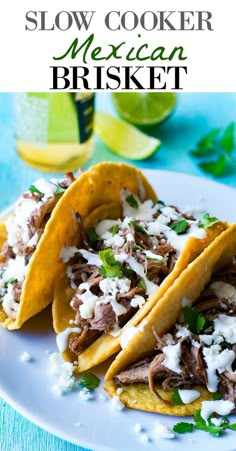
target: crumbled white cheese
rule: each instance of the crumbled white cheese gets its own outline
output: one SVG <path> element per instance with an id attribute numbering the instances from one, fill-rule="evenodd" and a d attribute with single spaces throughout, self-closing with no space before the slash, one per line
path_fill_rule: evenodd
<path id="1" fill-rule="evenodd" d="M 120 247 L 124 246 L 125 242 L 125 240 L 123 236 L 122 237 L 119 231 L 119 233 L 113 234 L 110 232 L 108 231 L 104 233 L 101 236 L 104 241 L 104 243 L 105 247 L 110 248 Z"/>
<path id="2" fill-rule="evenodd" d="M 81 389 L 79 393 L 79 397 L 85 401 L 89 401 L 94 399 L 95 398 L 94 393 L 86 388 L 82 388 L 84 389 Z"/>
<path id="3" fill-rule="evenodd" d="M 175 372 L 179 374 L 181 373 L 180 359 L 181 355 L 181 344 L 179 341 L 177 344 L 173 345 L 168 345 L 164 347 L 163 348 L 163 352 L 165 356 L 165 361 L 164 359 L 163 365 Z"/>
<path id="4" fill-rule="evenodd" d="M 125 327 L 124 331 L 122 332 L 120 341 L 120 345 L 122 349 L 126 348 L 129 343 L 135 336 L 138 332 L 138 328 L 134 326 L 130 325 L 130 326 Z"/>
<path id="5" fill-rule="evenodd" d="M 79 421 L 78 421 L 73 425 L 79 428 L 82 427 L 82 423 Z"/>
<path id="6" fill-rule="evenodd" d="M 77 327 L 68 327 L 63 331 L 57 334 L 56 338 L 56 342 L 59 350 L 60 352 L 64 352 L 67 348 L 68 344 L 68 339 L 70 334 L 72 333 L 76 333 L 80 334 L 81 332 L 81 328 Z"/>
<path id="7" fill-rule="evenodd" d="M 139 437 L 140 441 L 142 444 L 147 445 L 151 440 L 151 438 L 146 434 L 148 433 L 141 433 Z"/>
<path id="8" fill-rule="evenodd" d="M 182 217 L 182 215 L 176 211 L 173 207 L 168 206 L 164 206 L 159 210 L 161 210 L 161 214 L 158 217 L 158 222 L 165 225 L 169 224 L 172 221 L 177 221 L 181 219 Z"/>
<path id="9" fill-rule="evenodd" d="M 236 302 L 236 289 L 233 285 L 226 283 L 222 281 L 215 281 L 217 282 L 213 282 L 209 287 L 209 289 L 213 290 L 217 298 L 225 298 L 233 301 Z"/>
<path id="10" fill-rule="evenodd" d="M 24 351 L 20 357 L 20 360 L 24 362 L 31 362 L 33 360 L 32 357 L 28 352 Z"/>
<path id="11" fill-rule="evenodd" d="M 167 345 L 173 345 L 175 343 L 172 334 L 168 333 L 167 333 L 165 334 L 164 334 L 162 338 L 163 342 Z"/>
<path id="12" fill-rule="evenodd" d="M 6 314 L 10 317 L 14 319 L 16 317 L 19 307 L 19 303 L 15 301 L 14 296 L 14 288 L 12 284 L 9 284 L 7 287 L 7 291 L 3 297 L 2 298 L 2 307 Z"/>
<path id="13" fill-rule="evenodd" d="M 123 388 L 122 387 L 118 387 L 116 391 L 117 395 L 119 395 L 123 392 Z"/>
<path id="14" fill-rule="evenodd" d="M 123 329 L 119 327 L 117 323 L 116 323 L 112 330 L 109 333 L 111 336 L 116 337 L 120 335 L 122 330 Z"/>
<path id="15" fill-rule="evenodd" d="M 178 324 L 176 324 L 176 327 L 178 331 L 177 330 L 176 337 L 179 338 L 185 338 L 190 337 L 192 336 L 191 332 L 186 326 L 182 326 Z"/>
<path id="16" fill-rule="evenodd" d="M 134 426 L 134 432 L 138 434 L 139 433 L 143 431 L 144 430 L 143 426 L 139 423 L 136 423 Z"/>
<path id="17" fill-rule="evenodd" d="M 213 345 L 209 348 L 203 348 L 203 353 L 204 359 L 207 365 L 206 369 L 208 381 L 207 386 L 210 392 L 216 392 L 218 384 L 218 377 L 216 371 L 221 374 L 225 371 L 232 371 L 231 365 L 235 358 L 234 350 L 224 349 L 222 352 L 219 345 Z"/>
<path id="18" fill-rule="evenodd" d="M 196 400 L 197 399 L 201 396 L 200 392 L 196 390 L 186 389 L 180 389 L 179 388 L 178 393 L 181 399 L 184 404 L 189 404 Z"/>
<path id="19" fill-rule="evenodd" d="M 139 295 L 135 295 L 131 300 L 130 305 L 135 308 L 137 308 L 135 307 L 141 308 L 145 303 L 146 302 L 144 297 Z"/>
<path id="20" fill-rule="evenodd" d="M 116 316 L 120 316 L 126 313 L 127 311 L 127 309 L 120 303 L 116 301 L 116 299 L 115 295 L 106 295 L 102 297 L 101 297 L 97 304 L 108 304 L 110 303 L 113 310 Z"/>
<path id="21" fill-rule="evenodd" d="M 99 236 L 103 236 L 103 234 L 107 232 L 112 226 L 117 225 L 121 226 L 121 220 L 115 220 L 105 219 L 101 221 L 100 221 L 95 228 L 96 232 Z"/>
<path id="22" fill-rule="evenodd" d="M 74 246 L 70 246 L 64 245 L 61 251 L 60 255 L 60 259 L 64 262 L 66 263 L 67 262 L 73 257 L 74 257 L 75 254 L 79 252 L 79 250 L 78 248 Z"/>
<path id="23" fill-rule="evenodd" d="M 150 221 L 153 219 L 153 215 L 157 212 L 157 207 L 153 205 L 153 203 L 151 199 L 147 200 L 142 203 L 141 204 L 138 198 L 138 197 L 133 194 L 132 194 L 138 204 L 138 208 L 135 208 L 129 205 L 129 204 L 126 200 L 130 193 L 126 190 L 125 190 L 121 193 L 121 197 L 123 205 L 123 217 L 126 217 L 125 216 L 144 221 Z"/>
<path id="24" fill-rule="evenodd" d="M 118 396 L 114 396 L 111 400 L 111 405 L 113 410 L 117 410 L 119 411 L 123 410 L 125 406 L 120 400 Z"/>
<path id="25" fill-rule="evenodd" d="M 226 315 L 222 314 L 219 314 L 214 320 L 214 331 L 213 335 L 216 336 L 221 335 L 219 336 L 225 337 L 224 338 L 227 343 L 234 344 L 236 343 L 236 317 Z"/>
<path id="26" fill-rule="evenodd" d="M 99 282 L 99 286 L 103 293 L 106 294 L 115 295 L 118 293 L 126 293 L 130 290 L 131 282 L 128 278 L 124 277 L 124 278 L 113 277 L 115 278 L 106 278 L 102 280 Z"/>
<path id="27" fill-rule="evenodd" d="M 94 312 L 95 305 L 99 298 L 99 297 L 95 295 L 90 291 L 90 287 L 88 283 L 81 283 L 79 287 L 80 289 L 84 289 L 86 291 L 83 293 L 78 295 L 80 300 L 83 302 L 79 307 L 81 317 L 85 319 L 93 318 L 92 317 Z"/>
<path id="28" fill-rule="evenodd" d="M 55 184 L 50 181 L 45 180 L 47 179 L 41 178 L 34 182 L 34 186 L 43 194 L 44 194 L 42 201 L 45 201 L 51 197 L 53 197 L 58 188 Z"/>
<path id="29" fill-rule="evenodd" d="M 223 418 L 211 418 L 211 423 L 212 423 L 216 426 L 220 426 L 222 425 L 224 421 Z"/>
<path id="30" fill-rule="evenodd" d="M 231 413 L 231 412 L 235 407 L 235 406 L 234 402 L 227 400 L 215 400 L 211 401 L 204 401 L 202 402 L 201 415 L 203 419 L 207 422 L 208 418 L 213 414 L 211 413 L 216 413 L 220 415 L 227 415 Z"/>
<path id="31" fill-rule="evenodd" d="M 73 375 L 74 367 L 72 363 L 64 361 L 60 353 L 52 353 L 49 358 L 51 363 L 50 370 L 51 374 L 57 376 L 57 383 L 53 387 L 56 393 L 61 395 L 67 392 L 72 390 L 77 387 L 76 379 Z"/>
<path id="32" fill-rule="evenodd" d="M 18 281 L 21 282 L 24 280 L 27 270 L 27 266 L 25 262 L 25 257 L 23 256 L 17 255 L 14 259 L 10 258 L 7 263 L 8 263 L 3 272 L 1 278 L 1 284 L 6 284 L 9 280 L 13 279 Z"/>
<path id="33" fill-rule="evenodd" d="M 19 241 L 23 241 L 24 244 L 27 244 L 30 238 L 29 233 L 29 229 L 28 225 L 31 214 L 42 205 L 42 202 L 36 202 L 35 200 L 28 198 L 20 198 L 18 202 L 13 215 L 9 216 L 6 222 L 6 227 L 8 234 L 7 238 L 9 245 L 13 247 L 16 246 Z"/>
<path id="34" fill-rule="evenodd" d="M 163 424 L 158 421 L 155 421 L 154 425 L 153 434 L 155 438 L 159 438 L 170 439 L 174 438 L 175 436 L 174 432 L 167 427 L 167 426 Z"/>

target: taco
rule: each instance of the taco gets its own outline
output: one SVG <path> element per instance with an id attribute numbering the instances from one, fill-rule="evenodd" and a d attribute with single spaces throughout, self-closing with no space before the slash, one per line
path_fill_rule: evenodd
<path id="1" fill-rule="evenodd" d="M 105 360 L 120 349 L 120 336 L 123 328 L 129 321 L 134 325 L 141 321 L 149 312 L 190 262 L 198 256 L 207 245 L 226 228 L 226 224 L 206 215 L 201 221 L 182 213 L 175 207 L 166 205 L 161 201 L 156 202 L 156 195 L 140 171 L 126 165 L 104 163 L 97 168 L 98 175 L 94 183 L 96 195 L 94 205 L 88 194 L 82 204 L 76 201 L 76 183 L 63 199 L 63 206 L 70 197 L 74 204 L 80 227 L 80 235 L 76 244 L 71 247 L 67 245 L 67 236 L 61 252 L 61 260 L 67 264 L 67 270 L 56 282 L 53 306 L 53 320 L 59 349 L 65 358 L 73 361 L 78 357 L 78 372 L 84 371 Z M 88 202 L 90 213 L 86 215 L 81 210 Z M 91 180 L 92 174 L 90 170 L 87 174 Z"/>
<path id="2" fill-rule="evenodd" d="M 217 238 L 183 273 L 144 320 L 137 326 L 132 338 L 118 355 L 110 367 L 106 375 L 107 384 L 105 388 L 111 396 L 118 396 L 127 407 L 172 415 L 190 415 L 202 406 L 206 420 L 213 411 L 222 414 L 225 408 L 225 414 L 235 413 L 236 391 L 236 274 L 236 223 Z M 206 400 L 214 400 L 213 403 L 201 403 Z"/>
<path id="3" fill-rule="evenodd" d="M 58 270 L 64 265 L 56 260 L 55 251 L 55 238 L 61 217 L 60 213 L 57 208 L 57 204 L 64 193 L 75 179 L 72 173 L 68 173 L 65 179 L 53 179 L 49 181 L 42 179 L 37 180 L 18 200 L 12 213 L 0 223 L 0 322 L 2 326 L 11 330 L 20 328 L 25 321 L 40 311 L 52 301 L 54 280 Z"/>

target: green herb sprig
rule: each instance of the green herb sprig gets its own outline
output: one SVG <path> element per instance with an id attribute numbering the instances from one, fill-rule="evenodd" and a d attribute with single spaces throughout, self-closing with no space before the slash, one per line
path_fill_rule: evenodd
<path id="1" fill-rule="evenodd" d="M 184 320 L 190 331 L 195 334 L 199 334 L 203 330 L 206 323 L 206 320 L 203 314 L 198 312 L 196 308 L 192 307 L 187 307 L 187 306 L 183 308 L 183 312 Z"/>
<path id="2" fill-rule="evenodd" d="M 100 274 L 105 278 L 113 278 L 115 277 L 122 278 L 124 274 L 125 270 L 126 269 L 122 266 L 121 262 L 116 261 L 114 254 L 111 248 L 106 248 L 108 249 L 101 250 L 99 253 L 99 257 L 103 263 L 103 266 L 100 266 L 99 269 Z"/>
<path id="3" fill-rule="evenodd" d="M 222 417 L 222 423 L 218 426 L 214 425 L 213 418 L 215 418 L 214 413 L 210 416 L 207 423 L 201 416 L 200 410 L 196 410 L 193 417 L 194 423 L 184 422 L 180 422 L 174 425 L 173 431 L 177 433 L 183 433 L 192 432 L 196 429 L 209 433 L 214 437 L 218 437 L 224 433 L 226 429 L 236 430 L 236 423 L 229 424 L 229 421 L 227 417 Z"/>
<path id="4" fill-rule="evenodd" d="M 235 147 L 235 123 L 231 123 L 224 129 L 218 128 L 211 131 L 200 140 L 197 144 L 196 148 L 191 152 L 192 156 L 196 157 L 201 159 L 199 165 L 202 170 L 207 173 L 211 174 L 216 177 L 224 175 L 229 168 L 231 170 L 236 168 L 236 159 L 234 155 Z M 209 156 L 213 158 L 209 159 Z"/>
<path id="5" fill-rule="evenodd" d="M 82 387 L 92 391 L 96 389 L 99 385 L 100 384 L 100 380 L 97 376 L 92 373 L 84 373 L 81 378 L 79 385 Z"/>

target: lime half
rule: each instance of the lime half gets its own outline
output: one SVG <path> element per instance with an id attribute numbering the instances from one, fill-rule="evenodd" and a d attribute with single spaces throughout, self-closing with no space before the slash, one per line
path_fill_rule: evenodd
<path id="1" fill-rule="evenodd" d="M 149 157 L 154 154 L 154 153 L 160 145 L 161 141 L 153 137 L 151 137 L 135 128 L 135 127 L 120 119 L 118 119 L 106 113 L 100 112 L 95 113 L 95 131 L 100 137 L 103 142 L 115 153 L 125 158 L 136 160 L 141 160 Z"/>
<path id="2" fill-rule="evenodd" d="M 170 115 L 174 109 L 176 104 L 176 99 L 177 97 L 175 93 L 149 93 L 145 92 L 141 93 L 123 93 L 120 92 L 112 94 L 113 103 L 118 113 L 128 121 L 136 125 L 145 126 L 158 124 L 165 120 Z"/>

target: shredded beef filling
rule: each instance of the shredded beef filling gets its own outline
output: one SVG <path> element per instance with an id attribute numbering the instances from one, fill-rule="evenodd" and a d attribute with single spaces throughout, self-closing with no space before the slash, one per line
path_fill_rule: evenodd
<path id="1" fill-rule="evenodd" d="M 123 384 L 148 383 L 151 391 L 158 398 L 160 398 L 156 384 L 161 384 L 164 390 L 170 391 L 174 388 L 192 389 L 197 385 L 206 386 L 208 382 L 207 371 L 207 366 L 203 354 L 203 350 L 206 345 L 201 340 L 199 334 L 191 334 L 191 337 L 176 337 L 179 329 L 176 324 L 170 332 L 173 338 L 174 344 L 181 343 L 181 354 L 180 358 L 181 374 L 177 373 L 166 367 L 163 363 L 166 357 L 163 349 L 166 345 L 165 336 L 162 338 L 157 335 L 155 329 L 153 332 L 157 341 L 156 347 L 154 355 L 130 365 L 129 367 L 114 377 L 114 381 L 119 385 Z M 231 298 L 217 298 L 213 290 L 208 286 L 201 294 L 198 300 L 194 306 L 198 312 L 203 313 L 207 321 L 205 329 L 203 333 L 210 336 L 213 332 L 213 321 L 217 315 L 222 313 L 229 316 L 235 316 L 236 312 L 236 300 Z M 217 370 L 218 382 L 217 392 L 221 394 L 223 399 L 232 401 L 236 404 L 236 344 L 230 344 L 225 342 L 221 345 L 223 349 L 229 349 L 234 351 L 235 358 L 232 364 L 232 371 L 225 371 L 220 374 Z M 222 272 L 212 279 L 211 283 L 215 281 L 223 281 L 236 287 L 236 262 L 231 267 Z M 177 325 L 186 326 L 182 318 Z"/>
<path id="2" fill-rule="evenodd" d="M 123 263 L 124 269 L 131 272 L 128 276 L 131 283 L 130 290 L 125 293 L 117 293 L 115 297 L 116 301 L 127 310 L 124 314 L 117 316 L 114 311 L 110 303 L 96 303 L 92 317 L 84 319 L 81 315 L 80 308 L 83 302 L 79 297 L 84 294 L 84 289 L 80 289 L 80 284 L 85 282 L 89 284 L 91 292 L 100 298 L 103 294 L 99 286 L 100 281 L 103 279 L 97 267 L 88 263 L 86 259 L 78 252 L 70 259 L 68 276 L 69 276 L 72 288 L 75 289 L 74 295 L 70 304 L 75 311 L 75 320 L 82 329 L 82 335 L 69 339 L 69 348 L 77 355 L 88 347 L 88 336 L 90 337 L 89 344 L 97 338 L 102 333 L 112 333 L 113 329 L 123 327 L 136 312 L 139 307 L 132 307 L 131 300 L 135 295 L 139 295 L 146 299 L 148 297 L 141 283 L 141 278 L 134 271 L 130 271 L 128 263 Z M 126 231 L 124 229 L 124 237 L 131 232 L 134 237 L 134 241 L 129 241 L 125 240 L 125 244 L 120 247 L 117 246 L 114 251 L 115 255 L 126 253 L 129 257 L 134 257 L 139 264 L 143 267 L 147 278 L 155 284 L 160 285 L 173 269 L 177 259 L 177 253 L 175 248 L 168 243 L 164 235 L 160 238 L 149 236 L 141 231 L 135 229 L 134 225 L 130 224 Z M 106 248 L 104 244 L 103 240 L 99 240 L 92 247 L 79 214 L 76 214 L 81 240 L 80 247 L 96 255 L 102 250 Z M 150 250 L 158 256 L 164 257 L 159 263 L 157 260 L 148 258 L 142 253 L 136 250 L 141 248 L 143 250 Z M 155 246 L 152 244 L 155 239 Z"/>
<path id="3" fill-rule="evenodd" d="M 28 234 L 29 239 L 27 244 L 24 243 L 23 239 L 18 241 L 14 248 L 6 241 L 4 244 L 0 253 L 0 261 L 4 261 L 0 265 L 0 274 L 7 266 L 9 259 L 15 259 L 16 255 L 25 256 L 25 264 L 27 265 L 35 250 L 53 210 L 57 203 L 61 197 L 61 194 L 49 198 L 37 207 L 35 209 L 30 215 L 27 222 Z M 14 301 L 18 303 L 20 302 L 23 282 L 12 281 Z M 58 182 L 58 186 L 62 188 L 67 189 L 75 179 L 75 178 L 72 172 L 66 173 L 66 179 Z M 23 194 L 23 199 L 32 199 L 37 203 L 42 201 L 44 194 L 28 191 Z M 33 244 L 29 243 L 33 237 Z"/>

